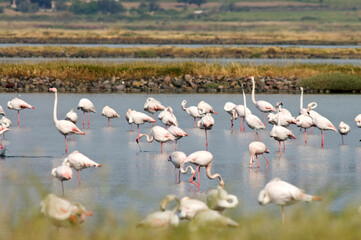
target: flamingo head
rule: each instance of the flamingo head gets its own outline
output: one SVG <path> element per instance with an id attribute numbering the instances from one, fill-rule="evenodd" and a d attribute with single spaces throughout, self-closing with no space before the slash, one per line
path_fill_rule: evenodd
<path id="1" fill-rule="evenodd" d="M 267 148 L 266 147 L 265 153 L 269 153 L 269 149 Z"/>
<path id="2" fill-rule="evenodd" d="M 53 92 L 57 92 L 57 89 L 55 88 L 49 88 L 49 91 Z"/>
<path id="3" fill-rule="evenodd" d="M 268 195 L 265 190 L 262 190 L 259 194 L 258 199 L 258 203 L 261 205 L 265 205 L 269 203 L 270 201 L 270 199 Z"/>
<path id="4" fill-rule="evenodd" d="M 248 80 L 254 80 L 254 78 L 255 77 L 251 76 L 246 79 Z"/>
<path id="5" fill-rule="evenodd" d="M 276 105 L 276 107 L 283 106 L 283 103 L 281 102 L 277 102 Z"/>
<path id="6" fill-rule="evenodd" d="M 223 180 L 220 180 L 220 185 L 221 187 L 225 186 L 225 184 Z"/>

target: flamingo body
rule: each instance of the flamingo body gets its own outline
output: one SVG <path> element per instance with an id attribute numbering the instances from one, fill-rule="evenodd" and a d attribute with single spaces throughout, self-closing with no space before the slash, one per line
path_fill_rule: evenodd
<path id="1" fill-rule="evenodd" d="M 193 219 L 196 214 L 200 211 L 203 210 L 207 210 L 209 209 L 207 205 L 203 202 L 201 201 L 196 199 L 192 199 L 188 197 L 183 197 L 180 201 L 180 207 L 179 212 L 180 210 L 180 219 L 185 219 L 189 220 Z"/>
<path id="2" fill-rule="evenodd" d="M 95 108 L 93 104 L 90 100 L 86 98 L 83 98 L 79 101 L 77 109 L 79 109 L 83 111 L 83 128 L 85 124 L 85 112 L 87 112 L 88 116 L 88 129 L 90 124 L 89 117 L 89 113 L 92 112 L 96 113 L 96 112 Z"/>
<path id="3" fill-rule="evenodd" d="M 249 167 L 252 167 L 252 163 L 254 162 L 254 157 L 258 158 L 257 159 L 258 169 L 259 167 L 259 165 L 258 156 L 256 156 L 262 154 L 266 160 L 267 161 L 267 165 L 268 167 L 269 163 L 267 159 L 264 155 L 264 153 L 269 153 L 269 151 L 265 144 L 261 142 L 256 141 L 249 143 L 249 150 L 251 158 L 249 163 Z"/>
<path id="4" fill-rule="evenodd" d="M 16 110 L 18 111 L 18 127 L 20 123 L 20 110 L 28 108 L 29 109 L 34 109 L 35 107 L 18 98 L 15 98 L 10 101 L 9 101 L 7 105 L 9 109 Z"/>
<path id="5" fill-rule="evenodd" d="M 108 124 L 110 128 L 110 119 L 113 118 L 120 118 L 119 114 L 113 109 L 111 107 L 107 106 L 105 106 L 102 111 L 102 116 L 106 116 L 104 117 L 108 118 Z"/>
<path id="6" fill-rule="evenodd" d="M 74 112 L 74 109 L 71 109 L 66 115 L 65 120 L 67 120 L 73 122 L 75 125 L 77 122 L 78 117 L 76 112 Z"/>
<path id="7" fill-rule="evenodd" d="M 238 204 L 238 198 L 234 195 L 228 194 L 226 190 L 222 187 L 221 186 L 217 186 L 217 188 L 212 190 L 207 193 L 207 204 L 210 209 L 215 210 L 220 212 L 225 210 L 226 209 L 235 208 Z"/>

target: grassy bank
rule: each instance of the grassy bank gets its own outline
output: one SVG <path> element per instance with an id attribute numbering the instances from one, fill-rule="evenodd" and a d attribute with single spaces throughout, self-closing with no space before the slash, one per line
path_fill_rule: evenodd
<path id="1" fill-rule="evenodd" d="M 42 47 L 8 47 L 0 48 L 0 57 L 51 57 L 89 58 L 118 57 L 143 58 L 169 57 L 172 58 L 291 58 L 295 59 L 314 58 L 361 59 L 361 48 L 312 48 L 282 47 L 254 47 L 250 48 L 246 47 L 204 47 L 198 48 L 176 47 L 138 47 L 120 48 L 98 47 L 79 47 L 46 46 Z"/>

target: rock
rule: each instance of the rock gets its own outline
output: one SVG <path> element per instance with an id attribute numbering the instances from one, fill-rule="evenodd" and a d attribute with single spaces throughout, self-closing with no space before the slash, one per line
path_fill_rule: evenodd
<path id="1" fill-rule="evenodd" d="M 169 84 L 171 81 L 171 80 L 170 76 L 166 76 L 166 78 L 165 76 L 163 80 L 164 84 L 169 85 Z"/>
<path id="2" fill-rule="evenodd" d="M 191 81 L 192 77 L 191 75 L 187 74 L 185 75 L 184 76 L 184 80 L 188 82 Z"/>
<path id="3" fill-rule="evenodd" d="M 123 84 L 121 84 L 116 87 L 117 91 L 125 91 L 126 89 L 125 85 Z"/>

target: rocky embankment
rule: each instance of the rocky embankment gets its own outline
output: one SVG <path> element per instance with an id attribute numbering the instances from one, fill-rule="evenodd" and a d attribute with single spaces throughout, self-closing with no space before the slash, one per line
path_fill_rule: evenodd
<path id="1" fill-rule="evenodd" d="M 17 78 L 2 76 L 0 78 L 0 92 L 47 92 L 50 87 L 57 87 L 59 92 L 78 93 L 109 93 L 113 92 L 124 93 L 140 93 L 142 92 L 165 93 L 230 93 L 241 92 L 241 86 L 243 83 L 247 92 L 251 89 L 251 82 L 244 77 L 234 78 L 220 75 L 211 77 L 207 76 L 192 76 L 187 74 L 182 76 L 176 77 L 165 76 L 163 77 L 152 77 L 148 79 L 123 79 L 119 77 L 113 77 L 110 79 L 103 79 L 101 78 L 96 81 L 83 81 L 78 79 L 70 80 L 62 80 L 51 78 L 42 78 L 38 77 L 26 78 Z M 299 90 L 299 79 L 287 79 L 283 77 L 260 77 L 256 79 L 256 85 L 257 92 L 280 93 L 293 93 Z"/>

